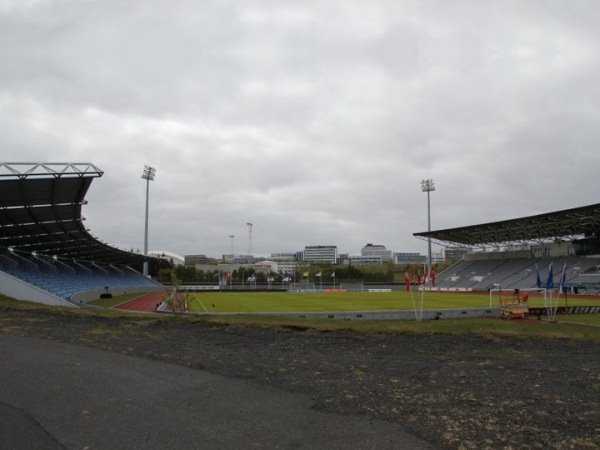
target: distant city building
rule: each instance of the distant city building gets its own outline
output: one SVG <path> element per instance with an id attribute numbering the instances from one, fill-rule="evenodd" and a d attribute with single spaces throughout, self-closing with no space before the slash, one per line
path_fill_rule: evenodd
<path id="1" fill-rule="evenodd" d="M 277 267 L 275 271 L 284 274 L 294 273 L 298 265 L 298 262 L 294 261 L 278 261 L 277 263 Z"/>
<path id="2" fill-rule="evenodd" d="M 378 256 L 372 255 L 374 256 L 349 256 L 349 263 L 352 265 L 382 265 L 383 261 L 382 256 Z"/>
<path id="3" fill-rule="evenodd" d="M 371 243 L 367 243 L 361 250 L 361 256 L 366 257 L 380 257 L 383 264 L 392 260 L 392 251 L 386 249 L 385 245 L 376 245 Z"/>
<path id="4" fill-rule="evenodd" d="M 350 258 L 349 254 L 345 253 L 340 253 L 338 256 L 338 263 L 341 264 L 349 264 L 350 262 Z"/>
<path id="5" fill-rule="evenodd" d="M 278 270 L 278 263 L 274 261 L 262 260 L 264 261 L 257 262 L 252 265 L 256 272 L 268 273 L 273 272 L 277 272 Z"/>
<path id="6" fill-rule="evenodd" d="M 425 264 L 427 261 L 427 256 L 419 253 L 402 252 L 394 253 L 394 259 L 396 264 L 400 265 L 421 264 Z"/>
<path id="7" fill-rule="evenodd" d="M 335 264 L 337 261 L 337 246 L 327 246 L 319 245 L 317 246 L 306 246 L 304 250 L 303 260 L 310 263 L 315 262 L 328 263 Z"/>
<path id="8" fill-rule="evenodd" d="M 224 263 L 231 264 L 252 264 L 255 260 L 253 256 L 251 255 L 227 254 L 223 254 L 222 256 L 222 260 Z"/>
<path id="9" fill-rule="evenodd" d="M 285 252 L 281 253 L 272 253 L 270 257 L 271 260 L 276 261 L 293 261 L 297 259 L 297 252 Z"/>

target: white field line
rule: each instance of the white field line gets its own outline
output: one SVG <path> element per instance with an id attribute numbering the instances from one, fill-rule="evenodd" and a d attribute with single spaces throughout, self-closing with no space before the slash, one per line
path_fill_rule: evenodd
<path id="1" fill-rule="evenodd" d="M 203 311 L 208 313 L 208 311 L 206 307 L 204 305 L 197 294 L 196 296 L 195 294 L 194 298 L 200 305 L 202 307 Z"/>

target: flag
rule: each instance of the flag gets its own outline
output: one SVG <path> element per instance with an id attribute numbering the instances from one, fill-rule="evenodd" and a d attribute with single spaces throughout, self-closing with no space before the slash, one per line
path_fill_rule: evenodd
<path id="1" fill-rule="evenodd" d="M 404 277 L 405 277 L 404 279 L 406 287 L 406 290 L 409 291 L 411 290 L 411 281 L 409 276 L 408 271 L 405 271 Z"/>
<path id="2" fill-rule="evenodd" d="M 247 280 L 247 281 L 251 282 L 256 281 L 256 276 L 254 275 L 252 275 L 248 277 Z"/>
<path id="3" fill-rule="evenodd" d="M 332 272 L 331 276 L 329 277 L 334 278 L 335 278 L 335 272 L 336 271 Z"/>
<path id="4" fill-rule="evenodd" d="M 553 275 L 553 264 L 551 263 L 550 262 L 548 276 L 546 283 L 546 289 L 552 289 L 554 288 Z"/>
<path id="5" fill-rule="evenodd" d="M 432 287 L 433 286 L 435 286 L 435 280 L 436 274 L 435 270 L 433 266 L 431 266 L 430 274 L 431 280 Z"/>
<path id="6" fill-rule="evenodd" d="M 315 274 L 315 277 L 321 277 L 322 276 L 321 272 L 319 272 Z"/>
<path id="7" fill-rule="evenodd" d="M 563 290 L 564 285 L 565 287 L 566 281 L 566 262 L 563 266 L 563 268 L 559 283 L 559 295 Z"/>
<path id="8" fill-rule="evenodd" d="M 536 271 L 536 286 L 537 288 L 541 288 L 542 286 L 541 280 L 539 272 L 539 268 L 538 268 L 537 264 L 535 265 Z"/>

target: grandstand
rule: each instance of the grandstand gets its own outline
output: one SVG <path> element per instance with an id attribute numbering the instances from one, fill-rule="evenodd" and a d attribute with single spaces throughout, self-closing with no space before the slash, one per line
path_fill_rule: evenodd
<path id="1" fill-rule="evenodd" d="M 600 293 L 600 203 L 586 206 L 520 218 L 442 230 L 414 233 L 416 237 L 433 240 L 441 245 L 462 246 L 469 250 L 459 262 L 437 275 L 436 288 L 443 290 L 465 290 L 482 291 L 494 288 L 513 289 L 531 289 L 539 286 L 538 278 L 544 288 L 549 279 L 554 287 L 558 287 L 563 268 L 566 268 L 566 286 L 571 293 Z M 550 277 L 550 266 L 554 269 Z"/>
<path id="2" fill-rule="evenodd" d="M 85 196 L 94 178 L 102 177 L 103 172 L 90 163 L 0 163 L 0 293 L 19 299 L 54 305 L 78 306 L 103 294 L 117 294 L 163 290 L 162 286 L 151 279 L 142 276 L 140 272 L 145 261 L 149 262 L 150 273 L 157 273 L 161 263 L 159 259 L 120 250 L 98 240 L 85 228 L 81 214 L 82 205 L 86 204 Z"/>

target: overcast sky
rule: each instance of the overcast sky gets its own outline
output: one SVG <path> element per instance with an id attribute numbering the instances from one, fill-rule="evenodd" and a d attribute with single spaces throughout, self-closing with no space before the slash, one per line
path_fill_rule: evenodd
<path id="1" fill-rule="evenodd" d="M 156 180 L 150 184 L 150 249 L 216 256 L 230 252 L 232 234 L 235 253 L 248 252 L 248 222 L 253 222 L 252 245 L 255 254 L 301 250 L 305 245 L 334 244 L 343 253 L 357 254 L 367 242 L 382 244 L 394 251 L 426 252 L 426 244 L 411 233 L 427 230 L 427 201 L 419 186 L 422 179 L 433 178 L 437 189 L 431 196 L 432 230 L 506 219 L 597 203 L 600 181 L 600 5 L 597 1 L 373 0 L 310 1 L 209 0 L 70 1 L 0 0 L 0 162 L 92 162 L 106 173 L 92 183 L 83 212 L 87 225 L 100 240 L 125 248 L 143 249 L 145 182 L 140 178 L 145 163 L 157 167 Z"/>

